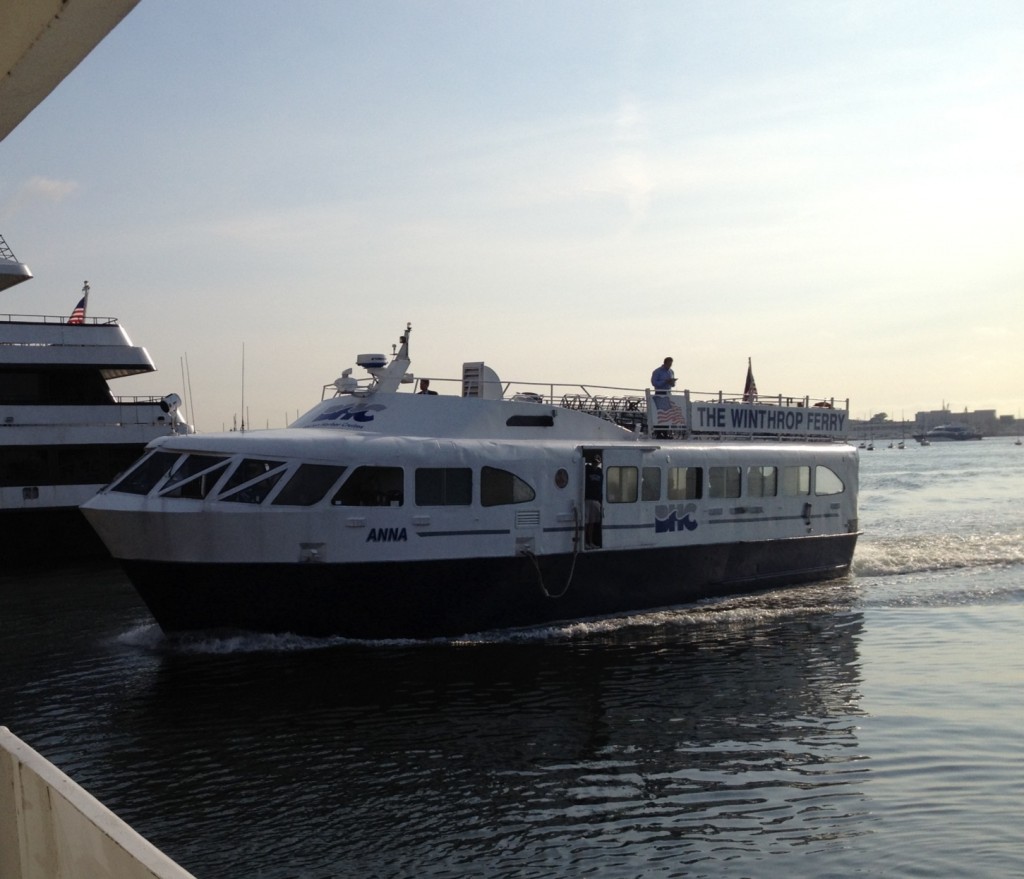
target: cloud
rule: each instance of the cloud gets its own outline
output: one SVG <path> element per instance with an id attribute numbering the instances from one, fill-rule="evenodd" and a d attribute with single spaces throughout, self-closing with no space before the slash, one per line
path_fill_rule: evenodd
<path id="1" fill-rule="evenodd" d="M 79 189 L 76 181 L 63 181 L 34 175 L 16 190 L 7 203 L 0 208 L 0 215 L 5 221 L 11 218 L 26 208 L 38 203 L 61 203 Z"/>
<path id="2" fill-rule="evenodd" d="M 60 202 L 75 192 L 78 188 L 78 184 L 73 181 L 63 181 L 37 176 L 30 179 L 22 188 L 22 192 L 28 197 L 38 198 L 53 202 Z"/>

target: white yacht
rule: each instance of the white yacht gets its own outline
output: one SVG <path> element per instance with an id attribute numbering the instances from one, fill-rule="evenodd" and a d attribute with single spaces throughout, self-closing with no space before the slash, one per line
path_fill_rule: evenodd
<path id="1" fill-rule="evenodd" d="M 370 638 L 433 637 L 643 610 L 765 588 L 841 577 L 849 571 L 857 537 L 858 455 L 844 441 L 849 404 L 780 397 L 743 403 L 741 396 L 505 383 L 483 362 L 463 363 L 461 378 L 432 383 L 453 393 L 418 393 L 410 370 L 408 327 L 391 355 L 361 354 L 356 361 L 370 376 L 359 382 L 348 369 L 329 389 L 333 393 L 286 429 L 160 438 L 133 468 L 85 504 L 83 510 L 165 631 L 232 629 Z"/>
<path id="2" fill-rule="evenodd" d="M 153 439 L 184 434 L 189 429 L 178 411 L 180 400 L 174 393 L 163 397 L 114 397 L 107 382 L 116 378 L 155 371 L 146 349 L 134 345 L 115 318 L 85 316 L 80 317 L 58 316 L 0 314 L 0 534 L 0 561 L 7 563 L 35 563 L 107 553 L 104 547 L 78 510 L 79 505 L 131 464 Z M 0 278 L 25 280 L 32 275 L 4 246 L 7 256 L 0 258 Z"/>

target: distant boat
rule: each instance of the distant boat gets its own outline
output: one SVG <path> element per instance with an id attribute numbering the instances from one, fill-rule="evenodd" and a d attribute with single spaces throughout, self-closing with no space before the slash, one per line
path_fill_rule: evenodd
<path id="1" fill-rule="evenodd" d="M 936 441 L 953 441 L 982 440 L 981 434 L 962 424 L 948 424 L 935 427 L 922 434 L 915 434 L 913 438 L 923 445 Z"/>

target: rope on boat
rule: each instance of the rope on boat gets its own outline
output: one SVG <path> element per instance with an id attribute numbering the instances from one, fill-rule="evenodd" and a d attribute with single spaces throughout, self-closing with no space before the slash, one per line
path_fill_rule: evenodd
<path id="1" fill-rule="evenodd" d="M 565 596 L 569 589 L 573 579 L 581 541 L 581 534 L 579 512 L 574 503 L 572 512 L 574 524 L 573 535 L 574 547 L 572 563 L 568 578 L 560 592 L 553 594 L 546 587 L 537 557 L 533 552 L 528 551 L 524 553 L 532 562 L 536 571 L 540 588 L 546 598 L 551 599 L 559 599 Z"/>

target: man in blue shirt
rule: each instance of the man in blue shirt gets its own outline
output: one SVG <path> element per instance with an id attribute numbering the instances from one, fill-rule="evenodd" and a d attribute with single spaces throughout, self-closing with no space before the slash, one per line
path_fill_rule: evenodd
<path id="1" fill-rule="evenodd" d="M 662 365 L 653 371 L 651 377 L 651 384 L 657 393 L 664 394 L 668 393 L 674 387 L 676 380 L 672 369 L 673 357 L 666 357 Z"/>

